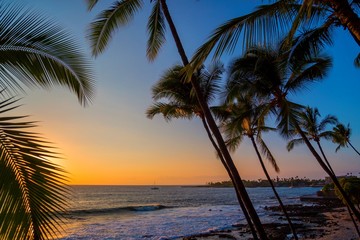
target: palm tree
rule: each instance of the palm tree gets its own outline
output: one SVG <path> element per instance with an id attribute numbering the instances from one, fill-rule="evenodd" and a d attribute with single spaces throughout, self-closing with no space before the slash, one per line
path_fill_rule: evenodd
<path id="1" fill-rule="evenodd" d="M 214 30 L 208 39 L 197 51 L 191 60 L 192 66 L 189 70 L 189 74 L 195 71 L 205 60 L 212 51 L 214 54 L 214 58 L 218 58 L 225 52 L 232 52 L 239 41 L 239 37 L 242 37 L 243 45 L 248 48 L 255 44 L 261 44 L 264 46 L 275 43 L 284 35 L 289 35 L 289 43 L 300 25 L 309 29 L 302 33 L 305 45 L 303 49 L 310 48 L 320 48 L 327 44 L 332 44 L 331 34 L 334 28 L 341 27 L 348 30 L 353 37 L 356 43 L 360 46 L 360 19 L 358 13 L 360 9 L 357 1 L 339 0 L 328 0 L 322 1 L 306 0 L 302 1 L 286 0 L 279 0 L 269 4 L 258 6 L 256 10 L 248 14 L 238 17 L 229 20 Z M 355 65 L 359 64 L 360 54 L 355 60 Z"/>
<path id="2" fill-rule="evenodd" d="M 261 99 L 269 99 L 268 104 L 269 111 L 273 111 L 277 115 L 278 128 L 282 136 L 288 137 L 293 128 L 299 134 L 319 164 L 329 176 L 341 193 L 358 220 L 360 220 L 360 214 L 342 188 L 338 180 L 319 155 L 311 144 L 307 136 L 302 130 L 299 124 L 300 120 L 300 113 L 303 107 L 288 100 L 288 94 L 296 92 L 302 89 L 305 85 L 323 78 L 331 65 L 330 58 L 319 55 L 313 55 L 311 59 L 309 56 L 291 55 L 295 52 L 279 47 L 277 50 L 273 50 L 259 47 L 255 47 L 247 51 L 244 56 L 236 60 L 232 66 L 230 72 L 234 76 L 232 80 L 233 85 L 239 85 L 244 89 L 255 94 Z"/>
<path id="3" fill-rule="evenodd" d="M 50 149 L 51 145 L 36 134 L 28 130 L 35 126 L 33 122 L 20 121 L 23 117 L 14 117 L 2 116 L 0 120 L 0 200 L 1 204 L 0 213 L 0 239 L 42 239 L 55 238 L 61 228 L 61 219 L 67 199 L 68 190 L 64 184 L 66 179 L 62 168 L 50 160 L 57 155 Z M 41 87 L 46 89 L 55 85 L 61 85 L 66 87 L 77 95 L 79 102 L 85 106 L 91 101 L 93 93 L 93 77 L 91 71 L 91 66 L 72 37 L 52 21 L 39 15 L 32 10 L 23 8 L 20 4 L 8 5 L 1 3 L 0 10 L 0 70 L 0 88 L 6 89 L 1 92 L 9 96 L 24 90 L 24 87 Z M 16 107 L 12 106 L 15 100 L 10 99 L 0 102 L 0 113 L 5 114 Z"/>
<path id="4" fill-rule="evenodd" d="M 329 162 L 328 161 L 326 156 L 320 143 L 320 139 L 323 138 L 329 140 L 333 136 L 332 131 L 325 130 L 329 124 L 334 126 L 338 122 L 336 117 L 331 115 L 327 115 L 321 121 L 319 120 L 320 114 L 317 108 L 313 108 L 307 107 L 304 112 L 300 113 L 300 120 L 299 124 L 305 134 L 309 140 L 312 140 L 316 142 L 325 162 L 334 175 L 335 174 Z M 302 144 L 304 143 L 304 140 L 301 138 L 290 140 L 287 146 L 288 151 L 292 150 L 295 145 Z"/>
<path id="5" fill-rule="evenodd" d="M 332 174 L 336 175 L 329 162 L 328 161 L 326 156 L 320 143 L 321 138 L 329 139 L 333 136 L 333 132 L 325 130 L 329 124 L 333 125 L 337 124 L 338 120 L 335 116 L 328 115 L 323 119 L 319 122 L 320 113 L 317 108 L 313 108 L 307 107 L 304 112 L 300 113 L 300 120 L 299 124 L 307 138 L 316 142 L 322 155 L 324 160 Z M 295 145 L 302 144 L 305 142 L 302 138 L 297 138 L 299 139 L 294 139 L 289 142 L 287 146 L 288 151 L 292 150 Z M 347 209 L 352 220 L 356 230 L 360 238 L 360 233 L 357 225 L 355 220 L 352 215 L 350 208 L 347 205 Z"/>
<path id="6" fill-rule="evenodd" d="M 222 123 L 226 137 L 226 141 L 228 146 L 231 151 L 235 151 L 242 141 L 244 136 L 247 136 L 251 141 L 263 171 L 286 218 L 295 239 L 298 239 L 295 229 L 280 197 L 276 190 L 272 180 L 266 168 L 258 146 L 260 146 L 262 152 L 272 165 L 276 172 L 280 171 L 275 159 L 266 144 L 262 138 L 261 133 L 276 130 L 272 128 L 265 126 L 264 121 L 265 116 L 262 112 L 264 107 L 255 103 L 255 99 L 248 95 L 237 95 L 234 100 L 224 104 L 225 111 L 218 111 L 217 115 L 224 119 Z"/>
<path id="7" fill-rule="evenodd" d="M 67 196 L 68 190 L 65 184 L 67 182 L 64 169 L 60 166 L 54 163 L 51 159 L 58 158 L 56 153 L 51 149 L 51 145 L 36 133 L 29 131 L 29 129 L 35 127 L 34 122 L 24 121 L 24 116 L 8 116 L 8 112 L 17 107 L 13 105 L 17 100 L 9 99 L 0 101 L 0 111 L 2 115 L 0 119 L 0 200 L 1 204 L 0 215 L 1 222 L 0 227 L 0 239 L 44 239 L 55 238 L 62 228 L 63 216 L 68 201 Z"/>
<path id="8" fill-rule="evenodd" d="M 195 95 L 194 97 L 193 89 L 191 83 L 184 82 L 184 67 L 180 65 L 176 65 L 165 72 L 159 81 L 153 86 L 152 91 L 153 98 L 155 102 L 146 112 L 148 118 L 152 119 L 156 114 L 162 114 L 165 120 L 169 121 L 173 118 L 180 118 L 191 119 L 196 116 L 201 119 L 203 126 L 207 133 L 208 137 L 216 151 L 221 161 L 224 165 L 226 167 L 225 161 L 212 135 L 201 108 L 198 103 Z M 221 76 L 223 72 L 223 68 L 222 64 L 216 63 L 211 66 L 208 71 L 204 68 L 196 75 L 203 94 L 208 104 L 210 104 L 215 98 L 221 87 L 220 84 Z M 238 201 L 255 239 L 258 239 L 250 217 L 244 205 L 241 200 L 241 197 L 236 190 Z M 229 172 L 228 168 L 225 169 Z M 164 102 L 160 100 L 166 100 Z"/>
<path id="9" fill-rule="evenodd" d="M 92 44 L 93 54 L 96 55 L 105 49 L 115 29 L 126 24 L 131 20 L 135 13 L 141 9 L 144 1 L 138 0 L 123 0 L 115 2 L 109 9 L 99 14 L 96 20 L 91 24 L 89 38 Z M 224 158 L 226 166 L 223 166 L 229 170 L 234 186 L 245 206 L 261 239 L 268 239 L 259 218 L 252 204 L 241 178 L 231 157 L 227 149 L 224 141 L 216 123 L 202 94 L 201 89 L 193 74 L 189 79 L 196 95 L 197 100 L 203 112 L 208 125 Z M 156 57 L 160 48 L 165 40 L 165 19 L 168 24 L 180 57 L 184 66 L 188 66 L 189 62 L 176 28 L 171 16 L 165 0 L 151 0 L 154 6 L 147 25 L 149 35 L 147 51 L 148 60 L 152 61 Z M 99 0 L 87 0 L 90 10 Z"/>
<path id="10" fill-rule="evenodd" d="M 336 149 L 336 153 L 341 147 L 348 147 L 349 144 L 355 152 L 360 155 L 359 151 L 357 151 L 355 147 L 351 144 L 350 139 L 351 131 L 350 124 L 347 125 L 347 127 L 342 124 L 338 124 L 333 128 L 332 135 L 332 141 L 337 144 L 339 144 Z"/>

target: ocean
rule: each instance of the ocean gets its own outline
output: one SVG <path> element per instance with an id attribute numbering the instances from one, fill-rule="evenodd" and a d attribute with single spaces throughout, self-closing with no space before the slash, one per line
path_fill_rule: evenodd
<path id="1" fill-rule="evenodd" d="M 244 217 L 238 205 L 234 189 L 228 188 L 191 187 L 171 186 L 157 186 L 159 189 L 154 189 L 150 186 L 72 186 L 72 204 L 69 214 L 70 220 L 65 228 L 66 234 L 60 239 L 65 240 L 153 240 L 176 239 L 194 234 L 205 233 L 214 230 L 221 230 L 231 228 L 234 224 L 245 223 Z M 269 212 L 265 211 L 264 207 L 278 205 L 270 188 L 248 188 L 247 190 L 260 217 L 264 222 L 269 218 Z M 285 204 L 300 204 L 299 196 L 313 194 L 321 188 L 315 187 L 291 188 L 279 187 L 277 189 Z"/>

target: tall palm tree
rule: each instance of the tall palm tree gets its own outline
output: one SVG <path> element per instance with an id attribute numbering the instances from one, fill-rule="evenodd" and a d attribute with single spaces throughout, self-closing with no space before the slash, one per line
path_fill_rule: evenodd
<path id="1" fill-rule="evenodd" d="M 32 122 L 21 121 L 22 117 L 14 117 L 2 116 L 0 120 L 0 200 L 1 204 L 0 213 L 0 239 L 44 239 L 55 238 L 62 222 L 61 218 L 66 204 L 68 190 L 64 184 L 66 179 L 62 168 L 51 161 L 57 155 L 50 149 L 51 145 L 29 129 L 35 126 Z M 93 78 L 89 62 L 71 36 L 49 19 L 38 15 L 37 13 L 18 4 L 8 5 L 0 2 L 0 88 L 5 89 L 2 93 L 10 96 L 26 89 L 24 87 L 37 87 L 48 88 L 58 84 L 64 86 L 76 94 L 80 103 L 86 105 L 91 101 L 93 93 Z M 5 114 L 16 107 L 11 105 L 16 101 L 11 99 L 0 102 L 0 113 Z"/>
<path id="2" fill-rule="evenodd" d="M 192 66 L 189 70 L 189 74 L 196 70 L 208 56 L 212 51 L 214 54 L 214 58 L 217 58 L 225 52 L 232 52 L 239 41 L 240 36 L 245 47 L 250 47 L 255 44 L 261 44 L 265 46 L 276 42 L 285 35 L 289 35 L 289 39 L 291 39 L 300 25 L 308 29 L 303 34 L 304 44 L 308 47 L 320 48 L 327 44 L 332 44 L 332 39 L 331 34 L 334 28 L 341 27 L 348 30 L 353 37 L 356 43 L 360 46 L 360 19 L 358 15 L 360 10 L 360 6 L 357 1 L 339 0 L 326 0 L 322 1 L 306 0 L 301 1 L 291 0 L 279 0 L 269 4 L 258 6 L 256 10 L 248 14 L 238 17 L 229 20 L 214 30 L 206 42 L 199 48 L 191 60 Z M 355 61 L 355 64 L 359 64 L 360 54 Z M 310 39 L 312 41 L 305 41 Z"/>
<path id="3" fill-rule="evenodd" d="M 337 124 L 338 120 L 335 116 L 329 115 L 325 116 L 320 122 L 319 120 L 320 114 L 317 108 L 306 107 L 305 111 L 299 114 L 300 118 L 299 120 L 299 124 L 307 138 L 316 142 L 326 164 L 330 171 L 336 176 L 336 175 L 329 162 L 326 156 L 320 143 L 321 138 L 329 139 L 333 136 L 333 132 L 325 129 L 329 124 L 333 125 Z M 299 144 L 303 144 L 304 142 L 303 138 L 296 139 L 290 140 L 287 146 L 288 151 L 292 150 L 294 146 Z M 347 209 L 352 220 L 355 228 L 360 238 L 360 233 L 356 222 L 352 215 L 350 208 L 347 205 Z"/>
<path id="4" fill-rule="evenodd" d="M 51 144 L 35 133 L 28 129 L 35 127 L 33 122 L 25 121 L 23 116 L 8 116 L 10 111 L 16 108 L 14 99 L 7 99 L 0 102 L 0 110 L 2 117 L 0 117 L 0 198 L 1 205 L 0 212 L 0 239 L 44 239 L 55 238 L 62 229 L 63 217 L 68 200 L 67 197 L 68 190 L 65 184 L 67 182 L 64 169 L 50 159 L 58 158 L 57 154 L 53 152 Z"/>
<path id="5" fill-rule="evenodd" d="M 321 138 L 329 140 L 333 136 L 332 131 L 326 130 L 328 125 L 333 125 L 337 124 L 338 120 L 335 116 L 329 115 L 325 116 L 321 121 L 319 120 L 320 114 L 317 108 L 306 107 L 305 111 L 299 114 L 300 118 L 299 124 L 305 134 L 309 140 L 312 140 L 316 142 L 325 162 L 330 170 L 335 174 L 326 156 L 320 143 Z M 300 138 L 289 141 L 287 147 L 288 151 L 292 150 L 294 146 L 300 144 L 304 144 L 304 139 Z"/>
<path id="6" fill-rule="evenodd" d="M 360 220 L 360 214 L 342 188 L 338 180 L 311 144 L 305 133 L 304 133 L 299 124 L 300 113 L 303 107 L 288 100 L 288 94 L 296 92 L 304 88 L 306 84 L 322 79 L 331 65 L 330 58 L 318 55 L 313 55 L 311 59 L 309 56 L 293 55 L 294 51 L 284 50 L 281 46 L 276 50 L 272 50 L 267 48 L 255 47 L 247 51 L 244 56 L 236 60 L 232 66 L 230 71 L 234 77 L 232 81 L 234 85 L 238 85 L 250 92 L 255 93 L 258 98 L 270 99 L 268 102 L 269 111 L 273 111 L 277 115 L 278 128 L 282 136 L 288 137 L 292 129 L 293 129 L 300 135 L 311 152 L 319 164 L 329 176 L 341 193 L 358 220 Z"/>
<path id="7" fill-rule="evenodd" d="M 99 14 L 96 20 L 91 24 L 89 38 L 91 40 L 94 56 L 105 49 L 115 29 L 126 24 L 131 20 L 135 13 L 141 9 L 144 1 L 138 0 L 123 0 L 115 2 L 109 9 Z M 193 75 L 189 78 L 208 125 L 224 158 L 226 166 L 223 166 L 229 170 L 230 177 L 234 184 L 235 189 L 241 197 L 244 204 L 261 239 L 268 239 L 259 218 L 252 204 L 241 178 L 231 157 L 227 149 L 222 136 L 206 102 L 202 94 L 201 89 Z M 184 66 L 188 66 L 189 62 L 183 46 L 165 0 L 151 0 L 153 3 L 153 9 L 147 25 L 149 35 L 147 53 L 148 58 L 150 61 L 154 59 L 165 40 L 165 19 L 168 24 L 173 38 L 175 42 L 178 52 Z M 90 10 L 99 0 L 87 0 Z"/>
<path id="8" fill-rule="evenodd" d="M 192 85 L 188 82 L 184 82 L 184 67 L 180 65 L 176 65 L 165 72 L 165 73 L 152 89 L 152 93 L 155 103 L 147 109 L 146 113 L 148 118 L 152 119 L 155 115 L 160 114 L 168 121 L 174 118 L 182 118 L 191 119 L 196 116 L 201 119 L 203 126 L 207 133 L 208 137 L 216 151 L 221 161 L 224 165 L 226 167 L 225 161 L 212 135 L 201 108 L 198 103 L 196 96 L 194 96 Z M 208 71 L 203 67 L 196 76 L 203 94 L 208 104 L 209 104 L 213 101 L 220 90 L 220 81 L 223 70 L 223 66 L 218 63 L 211 65 Z M 250 217 L 244 205 L 241 200 L 241 197 L 236 190 L 236 194 L 241 208 L 255 239 L 258 239 Z M 225 171 L 229 172 L 228 167 Z"/>
<path id="9" fill-rule="evenodd" d="M 351 131 L 350 124 L 347 125 L 347 128 L 345 125 L 341 124 L 337 124 L 333 129 L 332 136 L 332 141 L 337 144 L 339 144 L 336 149 L 336 153 L 341 147 L 348 147 L 349 144 L 355 152 L 360 155 L 360 152 L 351 144 L 350 139 Z"/>
<path id="10" fill-rule="evenodd" d="M 226 136 L 226 141 L 228 146 L 231 151 L 235 151 L 242 141 L 244 136 L 247 136 L 251 141 L 261 166 L 264 173 L 285 216 L 295 239 L 298 239 L 295 228 L 277 191 L 264 163 L 263 158 L 259 150 L 259 145 L 263 154 L 269 161 L 277 173 L 280 171 L 275 159 L 271 152 L 262 138 L 262 132 L 268 132 L 276 129 L 265 126 L 265 116 L 262 112 L 264 107 L 255 103 L 255 99 L 248 95 L 236 95 L 236 99 L 224 104 L 225 111 L 217 111 L 217 115 L 225 119 L 221 122 Z"/>

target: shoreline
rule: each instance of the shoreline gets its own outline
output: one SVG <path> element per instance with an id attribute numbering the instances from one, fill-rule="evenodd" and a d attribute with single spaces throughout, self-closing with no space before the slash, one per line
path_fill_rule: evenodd
<path id="1" fill-rule="evenodd" d="M 301 204 L 297 205 L 287 205 L 286 208 L 295 227 L 299 239 L 337 240 L 341 239 L 352 240 L 359 239 L 355 229 L 346 208 L 337 202 L 330 204 L 327 201 L 327 205 L 305 205 Z M 284 240 L 288 240 L 293 239 L 291 231 L 284 216 L 278 207 L 267 207 L 266 209 L 269 215 L 261 219 L 266 232 L 267 232 L 269 239 Z M 253 239 L 250 230 L 246 224 L 240 223 L 242 224 L 234 225 L 230 229 L 215 231 L 211 231 L 207 233 L 197 234 L 185 237 L 178 238 L 184 240 L 235 240 L 239 239 L 244 240 L 249 240 Z"/>

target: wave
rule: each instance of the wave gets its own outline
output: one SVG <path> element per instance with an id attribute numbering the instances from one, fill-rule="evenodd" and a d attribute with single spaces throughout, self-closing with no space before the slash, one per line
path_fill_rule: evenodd
<path id="1" fill-rule="evenodd" d="M 138 212 L 155 211 L 168 208 L 173 208 L 173 207 L 161 205 L 146 205 L 142 206 L 129 206 L 125 207 L 107 208 L 91 209 L 73 210 L 68 212 L 68 215 L 75 215 L 73 216 L 80 215 L 96 215 L 111 214 L 125 212 Z"/>

